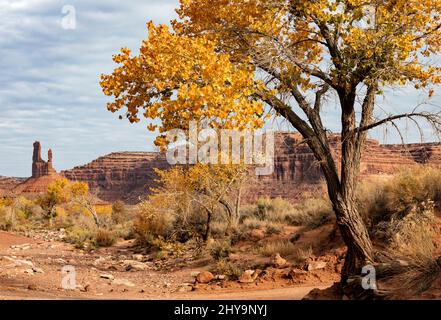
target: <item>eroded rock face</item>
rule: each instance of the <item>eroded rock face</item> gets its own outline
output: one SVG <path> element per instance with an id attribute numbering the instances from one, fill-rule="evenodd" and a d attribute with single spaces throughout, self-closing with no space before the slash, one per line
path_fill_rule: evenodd
<path id="1" fill-rule="evenodd" d="M 53 156 L 52 151 L 50 148 L 48 151 L 48 160 L 47 162 L 42 159 L 41 152 L 41 143 L 37 141 L 34 144 L 32 170 L 32 178 L 38 178 L 52 174 L 56 173 L 52 165 L 52 160 Z"/>
<path id="2" fill-rule="evenodd" d="M 3 193 L 6 193 L 10 191 L 14 188 L 19 184 L 26 180 L 26 178 L 6 177 L 0 176 L 0 196 L 3 190 Z"/>
<path id="3" fill-rule="evenodd" d="M 60 174 L 70 180 L 87 182 L 91 189 L 97 190 L 99 197 L 103 200 L 111 202 L 121 200 L 131 204 L 137 203 L 148 195 L 150 188 L 156 186 L 156 175 L 154 168 L 165 169 L 170 167 L 164 154 L 152 152 L 117 152 L 99 158 L 88 164 L 64 171 Z M 272 197 L 280 197 L 294 201 L 301 199 L 308 195 L 323 191 L 321 184 L 323 177 L 321 170 L 311 151 L 298 133 L 277 132 L 275 136 L 275 158 L 273 174 L 265 176 L 253 176 L 249 184 L 242 192 L 242 203 L 250 203 L 263 196 Z M 400 145 L 380 145 L 378 141 L 369 139 L 366 144 L 363 154 L 360 170 L 360 178 L 382 175 L 387 176 L 395 173 L 402 168 L 418 164 L 422 164 L 441 167 L 441 144 L 436 143 Z M 34 176 L 16 190 L 34 192 L 45 191 L 47 184 L 57 175 L 52 166 L 52 150 L 48 151 L 48 162 L 41 159 L 41 143 L 35 142 L 34 147 L 32 171 Z M 339 135 L 329 135 L 331 152 L 336 161 L 337 166 L 340 167 L 340 148 L 341 144 Z M 0 192 L 2 188 L 2 179 L 0 179 Z"/>
<path id="4" fill-rule="evenodd" d="M 32 177 L 21 182 L 11 188 L 12 194 L 19 195 L 23 194 L 31 198 L 47 191 L 48 185 L 57 179 L 62 178 L 62 176 L 58 174 L 52 165 L 53 154 L 51 149 L 49 149 L 48 154 L 48 161 L 43 161 L 41 154 L 41 143 L 36 140 L 33 145 Z"/>
<path id="5" fill-rule="evenodd" d="M 99 158 L 86 165 L 73 168 L 73 169 L 61 172 L 68 180 L 87 182 L 91 189 L 96 189 L 100 198 L 106 201 L 122 200 L 128 203 L 136 203 L 140 201 L 140 197 L 145 197 L 148 193 L 150 188 L 156 185 L 155 180 L 158 178 L 153 168 L 165 169 L 169 167 L 164 154 L 152 152 L 117 152 Z"/>

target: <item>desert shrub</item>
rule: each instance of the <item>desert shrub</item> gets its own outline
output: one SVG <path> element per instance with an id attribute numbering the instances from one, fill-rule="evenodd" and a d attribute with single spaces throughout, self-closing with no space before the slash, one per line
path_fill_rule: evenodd
<path id="1" fill-rule="evenodd" d="M 33 226 L 28 218 L 31 214 L 31 210 L 33 206 L 32 202 L 24 198 L 20 197 L 20 198 L 15 199 L 7 206 L 0 206 L 0 229 L 7 231 L 23 231 Z"/>
<path id="2" fill-rule="evenodd" d="M 377 224 L 374 233 L 377 238 L 381 238 L 387 245 L 389 250 L 408 256 L 423 256 L 428 257 L 432 256 L 435 248 L 433 241 L 434 227 L 436 224 L 432 202 L 423 202 L 422 204 L 412 209 L 409 213 L 404 216 L 394 216 L 388 221 L 383 221 Z"/>
<path id="3" fill-rule="evenodd" d="M 127 214 L 127 210 L 125 205 L 123 201 L 117 201 L 112 204 L 112 208 L 111 215 L 114 222 L 114 223 L 118 223 L 116 224 L 123 222 L 126 218 Z"/>
<path id="4" fill-rule="evenodd" d="M 275 234 L 280 234 L 282 232 L 283 228 L 280 224 L 272 222 L 271 222 L 267 224 L 266 229 L 266 234 L 270 235 Z"/>
<path id="5" fill-rule="evenodd" d="M 116 241 L 116 236 L 114 232 L 106 229 L 100 228 L 96 230 L 93 236 L 93 239 L 97 247 L 109 247 L 113 245 Z"/>
<path id="6" fill-rule="evenodd" d="M 209 250 L 210 254 L 215 260 L 219 260 L 223 259 L 228 258 L 232 250 L 231 245 L 231 243 L 227 241 L 223 241 L 215 240 L 207 246 L 208 251 Z"/>
<path id="7" fill-rule="evenodd" d="M 11 231 L 16 229 L 18 224 L 18 222 L 13 210 L 11 207 L 0 207 L 0 229 L 4 231 Z"/>
<path id="8" fill-rule="evenodd" d="M 222 259 L 217 262 L 215 266 L 211 271 L 214 273 L 227 276 L 229 280 L 238 280 L 245 270 L 240 266 L 234 263 L 229 261 L 226 259 Z"/>
<path id="9" fill-rule="evenodd" d="M 251 230 L 254 229 L 261 229 L 265 228 L 268 223 L 269 222 L 263 221 L 255 217 L 248 217 L 250 218 L 246 218 L 242 223 L 242 227 L 245 229 Z"/>
<path id="10" fill-rule="evenodd" d="M 272 199 L 266 198 L 259 199 L 254 207 L 247 206 L 242 212 L 241 220 L 243 224 L 247 225 L 251 228 L 261 228 L 264 224 L 257 221 L 267 221 L 275 223 L 299 226 L 307 226 L 311 228 L 315 228 L 329 221 L 333 211 L 330 203 L 328 200 L 321 198 L 315 198 L 307 199 L 299 203 L 293 204 L 283 199 L 279 198 Z"/>
<path id="11" fill-rule="evenodd" d="M 145 245 L 151 245 L 154 240 L 160 237 L 167 238 L 171 236 L 173 230 L 173 226 L 176 219 L 174 214 L 169 210 L 161 210 L 161 207 L 149 201 L 144 201 L 138 205 L 138 213 L 137 218 L 134 224 L 134 230 L 138 243 Z"/>
<path id="12" fill-rule="evenodd" d="M 313 250 L 311 246 L 308 246 L 308 247 L 296 249 L 293 255 L 293 258 L 296 264 L 298 265 L 302 264 L 312 257 L 313 255 Z"/>
<path id="13" fill-rule="evenodd" d="M 258 247 L 257 252 L 265 256 L 272 256 L 278 253 L 283 256 L 288 256 L 293 254 L 297 251 L 296 250 L 295 246 L 288 240 L 280 240 L 276 241 L 270 242 L 259 248 Z"/>
<path id="14" fill-rule="evenodd" d="M 136 238 L 136 234 L 134 228 L 134 224 L 132 220 L 127 220 L 127 221 L 119 223 L 113 226 L 112 229 L 115 233 L 116 236 L 125 240 L 135 239 Z"/>
<path id="15" fill-rule="evenodd" d="M 413 210 L 414 208 L 427 201 L 433 201 L 435 207 L 439 209 L 441 206 L 441 170 L 428 167 L 413 167 L 402 171 L 395 175 L 389 181 L 369 181 L 361 184 L 358 191 L 358 204 L 359 210 L 368 224 L 373 227 L 381 221 L 388 221 L 399 216 L 403 217 Z"/>
<path id="16" fill-rule="evenodd" d="M 109 247 L 113 245 L 117 240 L 117 236 L 115 232 L 107 229 L 102 228 L 90 227 L 86 227 L 83 225 L 75 225 L 67 230 L 66 236 L 64 240 L 69 243 L 74 244 L 76 248 L 82 249 L 89 250 L 95 249 L 101 247 Z"/>
<path id="17" fill-rule="evenodd" d="M 83 249 L 94 249 L 95 247 L 94 236 L 94 230 L 80 226 L 76 225 L 71 228 L 69 228 L 64 239 L 67 242 L 75 245 L 76 248 Z"/>
<path id="18" fill-rule="evenodd" d="M 322 225 L 327 222 L 329 222 L 332 216 L 333 212 L 330 202 L 326 199 L 318 198 L 314 198 L 312 199 L 307 199 L 299 203 L 294 205 L 294 210 L 290 214 L 286 216 L 286 222 L 291 225 L 300 226 L 307 226 L 311 228 L 316 228 Z"/>
<path id="19" fill-rule="evenodd" d="M 289 202 L 281 198 L 269 199 L 271 198 L 260 198 L 257 202 L 256 207 L 256 211 L 254 215 L 261 220 L 265 220 L 277 222 L 283 222 L 287 216 L 291 213 L 293 209 L 293 205 Z"/>

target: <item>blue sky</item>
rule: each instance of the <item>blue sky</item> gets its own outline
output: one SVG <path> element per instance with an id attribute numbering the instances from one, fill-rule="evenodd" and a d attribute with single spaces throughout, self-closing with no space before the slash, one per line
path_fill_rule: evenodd
<path id="1" fill-rule="evenodd" d="M 66 169 L 89 162 L 99 156 L 115 151 L 133 151 L 154 150 L 153 144 L 154 136 L 146 130 L 144 124 L 134 125 L 118 120 L 116 115 L 107 111 L 105 107 L 107 99 L 101 92 L 99 85 L 99 74 L 111 72 L 113 65 L 111 58 L 121 47 L 128 47 L 135 51 L 147 34 L 145 23 L 150 20 L 160 23 L 167 23 L 174 15 L 178 0 L 101 0 L 97 1 L 77 0 L 64 1 L 58 0 L 0 0 L 0 175 L 11 176 L 29 176 L 31 169 L 32 144 L 36 139 L 42 142 L 44 152 L 50 146 L 54 152 L 54 163 L 57 170 Z M 415 91 L 408 89 L 393 90 L 381 103 L 398 112 L 410 108 L 423 98 Z M 76 10 L 76 30 L 62 29 L 62 7 L 71 4 Z M 326 111 L 327 124 L 331 130 L 338 128 L 338 114 L 331 102 Z M 373 137 L 383 138 L 384 130 L 372 133 Z M 415 141 L 417 135 L 409 134 L 409 141 Z M 392 134 L 386 142 L 397 142 Z M 434 100 L 441 100 L 438 94 Z M 429 132 L 426 140 L 431 140 Z"/>

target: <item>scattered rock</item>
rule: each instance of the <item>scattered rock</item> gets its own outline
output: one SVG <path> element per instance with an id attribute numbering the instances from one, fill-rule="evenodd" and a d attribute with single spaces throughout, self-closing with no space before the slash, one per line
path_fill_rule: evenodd
<path id="1" fill-rule="evenodd" d="M 34 273 L 33 269 L 28 269 L 24 270 L 24 273 L 33 275 Z"/>
<path id="2" fill-rule="evenodd" d="M 92 262 L 93 266 L 98 267 L 102 266 L 102 264 L 106 262 L 106 259 L 102 257 L 100 257 L 94 261 L 93 260 L 93 264 Z"/>
<path id="3" fill-rule="evenodd" d="M 83 288 L 84 292 L 89 292 L 93 289 L 92 288 L 91 284 L 87 283 Z"/>
<path id="4" fill-rule="evenodd" d="M 143 271 L 147 269 L 147 265 L 141 262 L 134 260 L 125 260 L 122 262 L 125 269 L 127 271 L 132 271 L 130 270 L 139 271 Z"/>
<path id="5" fill-rule="evenodd" d="M 253 270 L 247 270 L 240 276 L 239 281 L 241 283 L 250 283 L 254 282 L 257 277 L 257 273 Z"/>
<path id="6" fill-rule="evenodd" d="M 225 280 L 226 279 L 226 275 L 216 275 L 215 278 L 217 280 Z"/>
<path id="7" fill-rule="evenodd" d="M 24 266 L 31 267 L 31 269 L 34 265 L 33 262 L 26 260 L 17 259 L 13 257 L 11 257 L 5 256 L 4 259 L 8 261 L 12 262 L 11 268 L 12 267 L 20 267 Z"/>
<path id="8" fill-rule="evenodd" d="M 31 270 L 33 270 L 33 272 L 43 274 L 44 273 L 43 269 L 35 267 Z"/>
<path id="9" fill-rule="evenodd" d="M 34 284 L 29 284 L 27 288 L 28 290 L 32 290 L 33 291 L 37 290 L 37 286 Z"/>
<path id="10" fill-rule="evenodd" d="M 181 284 L 177 291 L 180 292 L 190 292 L 194 290 L 194 289 L 192 285 L 187 283 L 182 283 L 184 284 Z"/>
<path id="11" fill-rule="evenodd" d="M 299 270 L 293 269 L 289 271 L 287 275 L 288 278 L 300 283 L 306 281 L 308 277 L 308 273 L 306 271 L 302 270 Z"/>
<path id="12" fill-rule="evenodd" d="M 308 271 L 312 271 L 322 269 L 326 267 L 327 263 L 322 261 L 313 261 L 309 263 L 308 262 L 306 269 Z"/>
<path id="13" fill-rule="evenodd" d="M 110 274 L 103 274 L 99 276 L 101 277 L 100 278 L 111 280 L 114 280 L 114 276 Z"/>
<path id="14" fill-rule="evenodd" d="M 286 259 L 282 258 L 278 252 L 272 259 L 271 261 L 272 265 L 276 268 L 280 268 L 284 267 L 287 263 Z"/>
<path id="15" fill-rule="evenodd" d="M 192 278 L 193 277 L 196 277 L 202 272 L 198 271 L 194 271 L 192 272 L 191 273 Z"/>
<path id="16" fill-rule="evenodd" d="M 144 256 L 141 254 L 133 254 L 132 257 L 134 260 L 141 262 L 144 260 Z"/>
<path id="17" fill-rule="evenodd" d="M 171 288 L 172 284 L 167 282 L 165 284 L 164 282 L 164 287 L 167 288 Z"/>
<path id="18" fill-rule="evenodd" d="M 200 283 L 209 283 L 212 279 L 213 281 L 214 277 L 212 273 L 207 271 L 202 271 L 196 276 L 196 280 Z"/>
<path id="19" fill-rule="evenodd" d="M 115 279 L 112 283 L 116 285 L 121 285 L 130 287 L 134 287 L 135 285 L 135 284 L 126 279 Z"/>

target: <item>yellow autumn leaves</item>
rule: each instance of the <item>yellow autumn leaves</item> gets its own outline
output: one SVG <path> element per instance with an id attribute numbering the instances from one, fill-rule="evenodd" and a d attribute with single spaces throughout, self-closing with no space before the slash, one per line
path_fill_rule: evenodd
<path id="1" fill-rule="evenodd" d="M 441 0 L 393 0 L 375 1 L 353 0 L 181 0 L 177 12 L 180 19 L 172 21 L 172 30 L 162 25 L 148 24 L 149 37 L 142 44 L 139 55 L 132 56 L 130 50 L 124 48 L 113 59 L 118 66 L 111 75 L 102 75 L 101 85 L 105 94 L 114 98 L 107 108 L 113 112 L 124 110 L 130 122 L 139 122 L 141 117 L 160 120 L 159 129 L 161 133 L 173 128 L 186 129 L 190 120 L 207 120 L 213 127 L 235 128 L 258 127 L 263 124 L 263 104 L 257 97 L 272 95 L 285 98 L 298 89 L 306 96 L 324 81 L 336 88 L 355 88 L 359 83 L 381 85 L 405 85 L 411 82 L 417 88 L 433 86 L 440 83 L 441 68 L 427 63 L 427 59 L 441 51 Z M 157 126 L 151 125 L 149 130 L 155 130 Z M 256 79 L 265 79 L 265 83 Z"/>
<path id="2" fill-rule="evenodd" d="M 138 56 L 131 57 L 129 49 L 122 49 L 120 54 L 114 56 L 114 61 L 120 66 L 110 75 L 102 75 L 101 85 L 105 94 L 114 97 L 114 101 L 108 104 L 108 109 L 113 112 L 126 108 L 126 115 L 131 122 L 138 122 L 140 109 L 146 118 L 161 120 L 160 133 L 175 128 L 187 129 L 190 120 L 209 119 L 212 126 L 231 128 L 260 127 L 262 122 L 263 105 L 252 98 L 257 84 L 254 78 L 254 70 L 249 63 L 232 64 L 228 55 L 217 53 L 215 43 L 203 36 L 194 37 L 174 35 L 166 26 L 158 26 L 148 23 L 149 37 L 143 43 Z M 155 130 L 156 126 L 149 126 L 149 130 Z"/>

